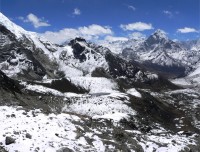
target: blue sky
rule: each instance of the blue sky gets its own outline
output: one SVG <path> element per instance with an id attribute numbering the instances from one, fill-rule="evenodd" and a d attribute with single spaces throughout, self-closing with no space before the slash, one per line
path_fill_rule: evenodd
<path id="1" fill-rule="evenodd" d="M 3 14 L 8 17 L 14 22 L 24 28 L 24 29 L 41 33 L 48 37 L 63 37 L 58 42 L 64 41 L 64 37 L 70 35 L 69 37 L 76 36 L 79 32 L 89 40 L 96 39 L 101 39 L 107 37 L 114 38 L 118 37 L 122 38 L 127 38 L 137 36 L 149 35 L 157 29 L 161 29 L 165 31 L 171 39 L 187 40 L 188 39 L 195 39 L 199 38 L 200 22 L 200 0 L 0 0 L 0 9 Z"/>

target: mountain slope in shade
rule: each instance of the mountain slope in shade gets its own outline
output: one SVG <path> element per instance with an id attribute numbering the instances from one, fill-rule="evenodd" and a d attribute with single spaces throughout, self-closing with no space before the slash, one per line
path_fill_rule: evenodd
<path id="1" fill-rule="evenodd" d="M 17 82 L 16 82 L 13 80 L 9 78 L 0 70 L 0 89 L 2 90 L 3 89 L 9 92 L 13 92 L 14 93 L 15 92 L 20 93 L 20 90 L 18 85 Z"/>

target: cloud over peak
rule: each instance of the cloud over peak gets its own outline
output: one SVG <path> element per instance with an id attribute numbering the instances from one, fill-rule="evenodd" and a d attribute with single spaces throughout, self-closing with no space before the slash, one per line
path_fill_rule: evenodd
<path id="1" fill-rule="evenodd" d="M 86 35 L 100 35 L 111 34 L 113 33 L 110 27 L 106 26 L 102 26 L 95 24 L 93 24 L 87 27 L 85 26 L 83 27 L 79 27 L 78 30 L 79 30 L 81 34 Z"/>
<path id="2" fill-rule="evenodd" d="M 120 41 L 128 41 L 128 38 L 124 37 L 118 37 L 112 36 L 108 35 L 110 36 L 106 36 L 104 40 L 111 42 Z"/>
<path id="3" fill-rule="evenodd" d="M 147 36 L 139 32 L 134 32 L 130 34 L 129 33 L 129 38 L 134 39 L 143 39 Z"/>
<path id="4" fill-rule="evenodd" d="M 125 25 L 126 24 L 121 24 L 120 27 L 125 31 L 141 31 L 154 29 L 152 25 L 153 24 L 148 23 L 150 24 L 142 22 L 136 22 L 134 23 L 127 24 Z"/>
<path id="5" fill-rule="evenodd" d="M 92 24 L 92 25 L 80 27 L 78 28 L 65 28 L 59 31 L 55 32 L 48 31 L 42 34 L 45 38 L 52 42 L 59 44 L 64 43 L 64 42 L 72 39 L 76 37 L 83 37 L 87 40 L 96 40 L 101 36 L 112 35 L 113 33 L 110 27 L 106 26 L 96 25 L 98 24 Z"/>

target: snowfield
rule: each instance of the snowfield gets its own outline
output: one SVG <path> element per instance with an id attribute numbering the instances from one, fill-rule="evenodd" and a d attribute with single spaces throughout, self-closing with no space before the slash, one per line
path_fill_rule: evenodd
<path id="1" fill-rule="evenodd" d="M 103 78 L 86 77 L 72 77 L 70 78 L 69 78 L 73 84 L 76 84 L 74 85 L 79 86 L 85 88 L 87 90 L 89 90 L 89 93 L 109 93 L 116 92 L 116 91 L 118 88 L 117 84 L 112 80 L 111 79 Z"/>
<path id="2" fill-rule="evenodd" d="M 115 146 L 111 144 L 104 144 L 105 139 L 102 138 L 103 132 L 108 131 L 108 130 L 112 131 L 112 128 L 105 128 L 99 129 L 97 126 L 86 129 L 84 126 L 89 119 L 87 118 L 80 117 L 76 115 L 64 113 L 60 114 L 44 114 L 39 110 L 25 110 L 21 107 L 13 107 L 1 106 L 0 109 L 1 115 L 0 120 L 1 124 L 0 133 L 0 142 L 3 147 L 10 152 L 18 151 L 23 152 L 36 152 L 53 152 L 61 150 L 67 147 L 68 151 L 70 149 L 75 152 L 80 151 L 87 151 L 106 152 L 107 150 L 114 151 Z M 176 152 L 188 149 L 186 145 L 189 144 L 196 145 L 191 136 L 190 138 L 185 136 L 180 133 L 175 135 L 168 134 L 165 129 L 160 128 L 159 130 L 152 130 L 153 134 L 144 134 L 138 131 L 125 130 L 126 133 L 131 135 L 133 140 L 136 140 L 145 152 L 150 152 L 154 151 L 159 152 Z M 118 121 L 119 116 L 122 117 L 127 117 L 119 113 L 117 113 L 112 115 L 94 116 L 93 119 L 106 118 L 113 118 Z M 13 138 L 13 143 L 6 145 L 5 141 L 6 137 Z M 110 143 L 115 142 L 114 140 L 110 140 Z"/>
<path id="3" fill-rule="evenodd" d="M 49 88 L 39 85 L 32 85 L 28 84 L 25 82 L 21 82 L 22 86 L 23 84 L 25 88 L 25 90 L 30 90 L 38 93 L 47 94 L 51 94 L 57 96 L 64 96 L 63 93 L 60 92 L 54 89 Z"/>
<path id="4" fill-rule="evenodd" d="M 80 83 L 75 84 L 78 85 L 82 84 L 81 86 L 88 90 L 91 90 L 89 95 L 85 94 L 66 93 L 62 93 L 56 90 L 39 85 L 33 85 L 22 82 L 20 83 L 25 86 L 24 90 L 30 90 L 39 93 L 49 95 L 60 96 L 64 98 L 66 101 L 67 99 L 71 100 L 65 103 L 65 108 L 64 106 L 62 112 L 71 112 L 82 115 L 91 116 L 91 117 L 97 115 L 101 116 L 106 114 L 110 114 L 121 113 L 125 115 L 135 115 L 136 112 L 131 108 L 127 105 L 129 97 L 125 94 L 121 93 L 116 90 L 112 90 L 115 89 L 116 85 L 112 83 L 108 80 L 104 78 L 98 78 L 90 79 L 92 78 L 83 79 L 87 81 L 82 81 L 83 80 L 80 78 L 75 80 L 80 80 Z M 120 120 L 120 116 L 118 119 Z M 84 78 L 86 77 L 81 77 Z"/>
<path id="5" fill-rule="evenodd" d="M 63 109 L 64 112 L 71 112 L 92 117 L 97 115 L 101 117 L 101 116 L 106 115 L 110 115 L 118 113 L 120 113 L 123 115 L 134 115 L 137 113 L 125 103 L 129 102 L 124 97 L 124 102 L 120 96 L 120 99 L 116 97 L 111 97 L 108 95 L 99 96 L 91 95 L 93 96 L 89 97 L 77 99 L 73 101 L 68 105 L 66 105 Z M 120 120 L 121 117 L 117 118 Z M 114 116 L 113 119 L 115 119 Z M 107 118 L 110 119 L 112 118 Z"/>
<path id="6" fill-rule="evenodd" d="M 18 151 L 23 152 L 33 151 L 50 152 L 54 152 L 62 147 L 67 147 L 75 151 L 77 150 L 81 151 L 88 150 L 95 151 L 93 150 L 99 151 L 103 151 L 104 147 L 100 147 L 101 145 L 99 144 L 92 147 L 88 144 L 84 137 L 77 138 L 78 134 L 78 128 L 81 128 L 81 126 L 77 126 L 72 122 L 81 122 L 82 120 L 78 117 L 74 115 L 64 114 L 55 115 L 55 114 L 46 115 L 42 113 L 38 110 L 30 111 L 27 112 L 22 109 L 24 108 L 16 107 L 18 108 L 6 107 L 0 107 L 1 116 L 0 121 L 5 123 L 1 124 L 0 133 L 0 141 L 6 148 L 10 152 Z M 11 137 L 15 140 L 15 144 L 5 145 L 5 136 Z M 101 143 L 97 137 L 93 135 L 94 143 Z"/>

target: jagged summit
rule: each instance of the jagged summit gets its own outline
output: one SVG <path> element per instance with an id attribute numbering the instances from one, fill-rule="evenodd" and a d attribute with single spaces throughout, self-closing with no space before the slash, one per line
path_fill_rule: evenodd
<path id="1" fill-rule="evenodd" d="M 155 35 L 157 38 L 161 38 L 168 39 L 167 34 L 164 30 L 159 29 L 157 30 L 151 35 Z"/>
<path id="2" fill-rule="evenodd" d="M 146 41 L 149 46 L 156 44 L 164 44 L 169 40 L 167 36 L 167 33 L 164 31 L 159 29 L 157 30 L 152 34 L 148 37 Z"/>

